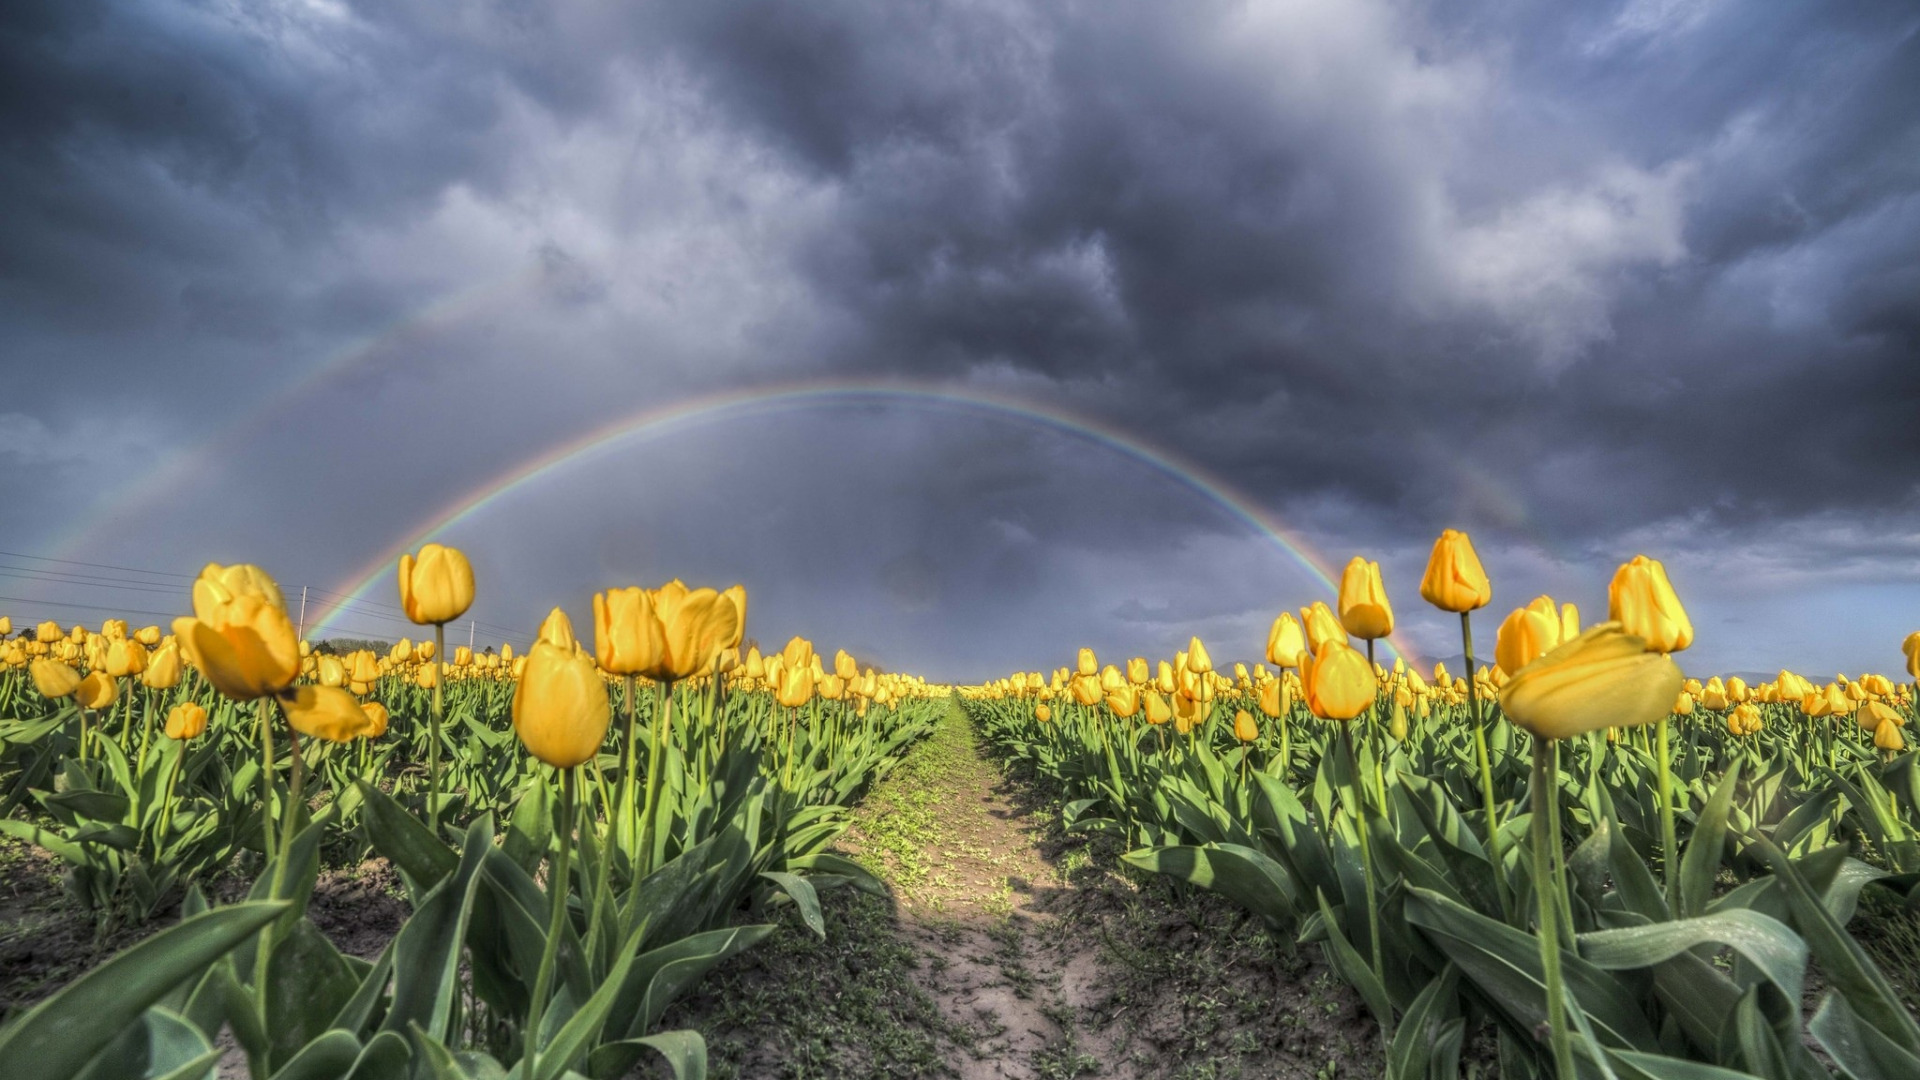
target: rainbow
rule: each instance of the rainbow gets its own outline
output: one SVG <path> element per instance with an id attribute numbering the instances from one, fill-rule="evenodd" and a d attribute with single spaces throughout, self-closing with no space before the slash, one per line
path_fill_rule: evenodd
<path id="1" fill-rule="evenodd" d="M 1055 407 L 978 390 L 887 381 L 825 380 L 741 389 L 690 398 L 625 415 L 558 444 L 471 489 L 435 510 L 427 519 L 369 563 L 357 568 L 334 592 L 342 598 L 327 606 L 308 632 L 322 630 L 351 603 L 362 600 L 382 581 L 390 582 L 399 556 L 524 488 L 605 450 L 644 436 L 655 436 L 684 426 L 777 411 L 835 404 L 879 403 L 977 413 L 1027 421 L 1122 454 L 1199 493 L 1265 537 L 1332 594 L 1338 590 L 1327 564 L 1300 538 L 1223 479 L 1169 451 L 1149 445 L 1110 425 Z M 1423 662 L 1397 635 L 1386 640 L 1390 650 L 1418 668 Z"/>

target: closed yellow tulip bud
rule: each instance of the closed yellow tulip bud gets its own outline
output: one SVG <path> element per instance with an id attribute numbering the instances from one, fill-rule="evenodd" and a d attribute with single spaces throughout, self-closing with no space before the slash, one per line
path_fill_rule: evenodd
<path id="1" fill-rule="evenodd" d="M 1156 726 L 1165 724 L 1171 717 L 1172 713 L 1169 704 L 1158 690 L 1148 691 L 1145 700 L 1145 710 L 1148 723 Z"/>
<path id="2" fill-rule="evenodd" d="M 1854 711 L 1856 703 L 1848 696 L 1843 688 L 1837 683 L 1827 684 L 1824 693 L 1825 702 L 1829 713 L 1835 715 L 1849 715 Z"/>
<path id="3" fill-rule="evenodd" d="M 385 734 L 389 725 L 390 715 L 386 707 L 378 701 L 361 702 L 360 708 L 368 719 L 362 734 L 368 738 L 377 738 Z"/>
<path id="4" fill-rule="evenodd" d="M 1258 737 L 1258 727 L 1253 717 L 1245 709 L 1237 711 L 1234 718 L 1233 731 L 1234 736 L 1240 743 L 1250 743 L 1256 741 Z"/>
<path id="5" fill-rule="evenodd" d="M 1374 701 L 1377 691 L 1377 680 L 1364 655 L 1341 641 L 1329 641 L 1322 651 L 1311 655 L 1302 662 L 1301 673 L 1304 697 L 1310 711 L 1324 719 L 1349 720 L 1366 710 Z"/>
<path id="6" fill-rule="evenodd" d="M 163 636 L 160 626 L 154 625 L 148 625 L 135 632 L 132 636 L 139 643 L 147 648 L 151 648 L 160 644 Z M 0 636 L 10 632 L 10 623 L 7 628 L 0 631 Z"/>
<path id="7" fill-rule="evenodd" d="M 616 675 L 637 675 L 660 669 L 665 665 L 666 642 L 665 629 L 654 613 L 652 593 L 637 587 L 627 587 L 594 594 L 592 603 L 594 620 L 596 657 L 603 670 Z"/>
<path id="8" fill-rule="evenodd" d="M 1127 681 L 1117 668 L 1112 665 L 1107 665 L 1100 670 L 1099 683 L 1103 692 L 1110 692 L 1126 684 Z"/>
<path id="9" fill-rule="evenodd" d="M 822 676 L 818 681 L 816 688 L 819 696 L 825 700 L 839 700 L 845 692 L 845 680 L 836 674 Z"/>
<path id="10" fill-rule="evenodd" d="M 1379 564 L 1356 556 L 1348 563 L 1343 572 L 1338 593 L 1339 619 L 1346 632 L 1363 639 L 1372 640 L 1390 636 L 1394 623 L 1393 614 L 1382 581 Z"/>
<path id="11" fill-rule="evenodd" d="M 1183 694 L 1175 696 L 1172 700 L 1173 718 L 1176 732 L 1183 736 L 1189 734 L 1205 718 L 1203 708 L 1198 701 Z"/>
<path id="12" fill-rule="evenodd" d="M 1204 645 L 1198 637 L 1192 637 L 1186 655 L 1186 670 L 1196 674 L 1204 674 L 1212 672 L 1213 668 L 1208 652 Z"/>
<path id="13" fill-rule="evenodd" d="M 127 621 L 123 619 L 108 619 L 103 621 L 101 635 L 110 640 L 118 640 L 125 639 L 128 635 L 129 627 Z"/>
<path id="14" fill-rule="evenodd" d="M 708 588 L 689 590 L 676 579 L 653 593 L 654 612 L 662 627 L 666 649 L 660 664 L 646 673 L 658 681 L 675 681 L 710 672 L 720 653 L 739 642 L 743 624 L 743 611 L 736 607 L 733 597 Z"/>
<path id="15" fill-rule="evenodd" d="M 1105 700 L 1108 707 L 1116 717 L 1123 719 L 1131 718 L 1140 708 L 1140 695 L 1138 689 L 1132 685 L 1127 684 L 1110 691 Z"/>
<path id="16" fill-rule="evenodd" d="M 805 664 L 783 671 L 775 697 L 781 705 L 792 708 L 803 706 L 812 699 L 815 688 L 815 678 L 811 664 Z"/>
<path id="17" fill-rule="evenodd" d="M 194 616 L 176 619 L 173 632 L 186 656 L 220 693 L 237 700 L 250 700 L 276 693 L 292 684 L 300 669 L 299 639 L 285 611 L 279 589 L 265 572 L 247 563 L 231 566 L 207 565 L 193 584 Z"/>
<path id="18" fill-rule="evenodd" d="M 1051 718 L 1051 710 L 1046 704 L 1042 703 L 1034 707 L 1033 715 L 1036 720 L 1040 722 L 1048 722 Z"/>
<path id="19" fill-rule="evenodd" d="M 64 631 L 56 621 L 48 620 L 38 624 L 36 628 L 36 640 L 41 643 L 48 644 L 61 640 L 64 636 Z"/>
<path id="20" fill-rule="evenodd" d="M 1396 700 L 1392 709 L 1389 725 L 1389 733 L 1396 742 L 1404 742 L 1408 735 L 1409 723 L 1405 707 L 1402 703 Z"/>
<path id="21" fill-rule="evenodd" d="M 510 643 L 503 643 L 499 655 L 501 659 L 502 663 L 510 663 L 515 657 L 515 653 Z"/>
<path id="22" fill-rule="evenodd" d="M 1485 606 L 1491 600 L 1491 585 L 1467 534 L 1447 528 L 1436 541 L 1420 587 L 1421 596 L 1435 606 L 1450 612 L 1463 613 Z"/>
<path id="23" fill-rule="evenodd" d="M 1557 615 L 1543 617 L 1538 609 L 1531 606 L 1516 609 L 1503 621 L 1497 631 L 1495 657 L 1499 668 L 1510 675 L 1516 673 L 1534 660 L 1550 651 L 1559 645 L 1559 622 Z M 1546 607 L 1551 609 L 1551 600 Z"/>
<path id="24" fill-rule="evenodd" d="M 1855 715 L 1856 721 L 1863 730 L 1876 731 L 1883 723 L 1891 723 L 1900 726 L 1904 725 L 1904 717 L 1896 710 L 1880 702 L 1867 702 L 1858 709 Z"/>
<path id="25" fill-rule="evenodd" d="M 1127 677 L 1128 681 L 1137 685 L 1143 685 L 1151 679 L 1151 673 L 1148 661 L 1144 658 L 1136 657 L 1127 661 Z"/>
<path id="26" fill-rule="evenodd" d="M 1091 676 L 1096 674 L 1098 670 L 1098 663 L 1094 651 L 1089 648 L 1082 647 L 1078 650 L 1077 659 L 1077 674 L 1084 676 Z"/>
<path id="27" fill-rule="evenodd" d="M 1266 682 L 1260 688 L 1257 699 L 1260 710 L 1270 718 L 1278 718 L 1286 709 L 1285 695 L 1286 691 L 1284 680 L 1274 679 Z"/>
<path id="28" fill-rule="evenodd" d="M 1891 753 L 1896 753 L 1904 749 L 1906 744 L 1899 724 L 1883 723 L 1875 731 L 1873 739 L 1875 745 L 1878 749 Z"/>
<path id="29" fill-rule="evenodd" d="M 1763 728 L 1763 720 L 1759 708 L 1751 703 L 1742 703 L 1735 706 L 1730 715 L 1730 720 L 1740 726 L 1739 734 L 1748 735 L 1756 734 Z"/>
<path id="30" fill-rule="evenodd" d="M 174 706 L 167 714 L 164 730 L 165 735 L 170 738 L 179 741 L 195 738 L 204 733 L 208 725 L 208 714 L 204 707 L 193 701 L 187 701 Z"/>
<path id="31" fill-rule="evenodd" d="M 183 666 L 177 642 L 169 639 L 151 654 L 140 677 L 143 685 L 156 690 L 166 690 L 177 686 L 183 676 Z"/>
<path id="32" fill-rule="evenodd" d="M 427 662 L 435 659 L 437 646 L 435 642 L 430 640 L 423 640 L 414 646 L 414 658 L 422 662 Z"/>
<path id="33" fill-rule="evenodd" d="M 370 684 L 378 679 L 380 672 L 378 665 L 371 651 L 362 650 L 354 653 L 349 671 L 350 681 L 366 684 Z M 457 652 L 467 652 L 470 660 L 470 650 L 463 646 Z M 457 658 L 455 663 L 460 663 Z"/>
<path id="34" fill-rule="evenodd" d="M 1158 691 L 1164 694 L 1171 694 L 1177 692 L 1178 686 L 1172 665 L 1165 661 L 1159 661 L 1154 685 Z"/>
<path id="35" fill-rule="evenodd" d="M 1300 653 L 1308 649 L 1302 628 L 1291 613 L 1283 612 L 1275 620 L 1270 629 L 1266 655 L 1269 662 L 1283 669 L 1298 667 Z"/>
<path id="36" fill-rule="evenodd" d="M 75 692 L 75 700 L 84 707 L 96 710 L 107 708 L 117 699 L 118 685 L 113 677 L 101 671 L 96 671 L 83 678 Z"/>
<path id="37" fill-rule="evenodd" d="M 455 648 L 453 656 L 453 665 L 457 668 L 464 668 L 471 665 L 473 657 L 471 647 L 462 645 Z"/>
<path id="38" fill-rule="evenodd" d="M 340 688 L 312 686 L 297 687 L 278 696 L 290 726 L 300 733 L 334 742 L 347 742 L 364 733 L 369 725 L 369 718 L 352 694 Z"/>
<path id="39" fill-rule="evenodd" d="M 1097 676 L 1089 675 L 1076 675 L 1069 684 L 1069 690 L 1075 701 L 1084 706 L 1091 706 L 1103 698 L 1103 691 Z"/>
<path id="40" fill-rule="evenodd" d="M 590 759 L 604 740 L 611 716 L 606 685 L 592 659 L 577 649 L 571 625 L 561 608 L 554 608 L 543 625 L 541 635 L 530 650 L 512 702 L 513 724 L 521 742 L 534 757 L 558 769 L 572 768 Z"/>
<path id="41" fill-rule="evenodd" d="M 1618 622 L 1604 622 L 1569 641 L 1519 671 L 1498 694 L 1499 703 L 1514 722 L 1540 738 L 1563 739 L 1607 727 L 1626 727 L 1650 723 L 1669 713 L 1682 689 L 1683 675 L 1665 654 L 1649 650 L 1645 639 L 1627 632 Z"/>
<path id="42" fill-rule="evenodd" d="M 1329 642 L 1348 643 L 1346 629 L 1324 602 L 1317 601 L 1302 611 L 1302 622 L 1307 644 L 1307 651 L 1316 654 Z"/>
<path id="43" fill-rule="evenodd" d="M 467 558 L 460 550 L 430 542 L 423 546 L 417 558 L 411 554 L 402 554 L 398 569 L 398 583 L 402 607 L 411 621 L 421 624 L 444 624 L 462 615 L 473 603 L 475 589 L 473 571 Z"/>
<path id="44" fill-rule="evenodd" d="M 81 686 L 82 676 L 75 669 L 52 659 L 43 658 L 32 661 L 29 671 L 37 690 L 46 698 L 58 699 L 73 695 Z"/>
<path id="45" fill-rule="evenodd" d="M 1672 587 L 1662 564 L 1643 555 L 1637 555 L 1618 569 L 1609 586 L 1609 618 L 1620 623 L 1626 631 L 1647 640 L 1651 650 L 1664 653 L 1684 650 L 1692 643 L 1694 632 L 1687 615 Z"/>
<path id="46" fill-rule="evenodd" d="M 792 637 L 783 649 L 780 657 L 784 667 L 789 668 L 808 665 L 813 656 L 813 648 L 810 642 L 799 636 Z"/>
<path id="47" fill-rule="evenodd" d="M 331 655 L 320 655 L 315 662 L 315 678 L 321 685 L 329 687 L 342 687 L 347 681 L 347 670 L 344 663 L 339 657 Z"/>
<path id="48" fill-rule="evenodd" d="M 1718 676 L 1710 678 L 1700 691 L 1699 702 L 1702 707 L 1715 711 L 1722 711 L 1728 708 L 1729 703 L 1725 688 Z"/>
<path id="49" fill-rule="evenodd" d="M 1677 697 L 1672 710 L 1673 714 L 1681 716 L 1688 716 L 1694 712 L 1695 700 L 1693 696 L 1683 689 Z"/>
<path id="50" fill-rule="evenodd" d="M 845 650 L 837 650 L 834 659 L 834 674 L 842 680 L 852 680 L 858 676 L 858 667 L 856 661 Z"/>
<path id="51" fill-rule="evenodd" d="M 107 673 L 116 678 L 139 674 L 146 669 L 148 658 L 145 648 L 136 641 L 125 638 L 115 638 L 106 650 L 104 667 Z"/>

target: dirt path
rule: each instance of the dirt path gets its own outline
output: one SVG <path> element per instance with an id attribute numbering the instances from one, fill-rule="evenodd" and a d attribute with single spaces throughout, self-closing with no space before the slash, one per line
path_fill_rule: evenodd
<path id="1" fill-rule="evenodd" d="M 976 742 L 972 728 L 957 706 L 911 763 L 912 783 L 890 783 L 869 801 L 843 845 L 879 867 L 895 889 L 899 929 L 923 959 L 916 983 L 936 1002 L 945 1017 L 968 1036 L 953 1064 L 962 1080 L 1074 1075 L 1111 1056 L 1091 1047 L 1076 1018 L 1088 1005 L 1097 973 L 1092 954 L 1069 947 L 1056 908 L 1071 886 L 1041 852 L 1042 822 Z"/>

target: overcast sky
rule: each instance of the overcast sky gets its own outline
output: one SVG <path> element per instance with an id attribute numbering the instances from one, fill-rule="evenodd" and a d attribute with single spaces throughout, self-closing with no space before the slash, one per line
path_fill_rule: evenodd
<path id="1" fill-rule="evenodd" d="M 207 560 L 259 562 L 288 586 L 344 591 L 462 495 L 618 418 L 722 393 L 823 380 L 955 390 L 1077 416 L 1223 480 L 1335 568 L 1356 552 L 1382 561 L 1408 646 L 1429 658 L 1458 652 L 1457 627 L 1418 600 L 1417 578 L 1440 528 L 1469 529 L 1496 586 L 1481 632 L 1543 590 L 1602 616 L 1611 568 L 1638 552 L 1664 559 L 1699 631 L 1689 671 L 1893 671 L 1920 607 L 1920 11 L 1910 1 L 1656 0 L 1602 3 L 671 2 L 20 2 L 0 11 L 0 551 L 0 612 L 98 622 L 105 610 L 185 611 L 185 578 Z M 963 680 L 1071 662 L 1073 648 L 1162 656 L 1199 633 L 1220 657 L 1253 659 L 1276 612 L 1330 596 L 1272 541 L 1198 489 L 1112 446 L 1007 412 L 816 396 L 649 430 L 549 470 L 444 530 L 479 568 L 478 639 L 523 643 L 555 603 L 584 620 L 592 590 L 671 578 L 750 590 L 749 634 L 775 645 L 797 632 L 892 668 Z M 390 580 L 330 628 L 396 638 Z"/>

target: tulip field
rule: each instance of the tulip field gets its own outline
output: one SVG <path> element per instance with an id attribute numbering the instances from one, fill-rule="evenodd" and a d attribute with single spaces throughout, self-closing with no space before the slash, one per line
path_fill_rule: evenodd
<path id="1" fill-rule="evenodd" d="M 1856 934 L 1865 911 L 1920 907 L 1920 782 L 1904 733 L 1915 715 L 1920 633 L 1906 639 L 1903 675 L 1689 679 L 1677 662 L 1694 632 L 1660 562 L 1637 556 L 1610 582 L 1608 618 L 1584 628 L 1575 609 L 1541 596 L 1497 624 L 1490 663 L 1476 661 L 1472 621 L 1492 589 L 1468 538 L 1450 530 L 1437 541 L 1419 596 L 1461 620 L 1463 671 L 1375 661 L 1395 617 L 1378 565 L 1354 559 L 1337 598 L 1276 618 L 1259 662 L 1215 660 L 1198 638 L 1168 660 L 1106 663 L 1084 648 L 1071 665 L 952 688 L 819 655 L 802 637 L 764 655 L 746 636 L 745 589 L 624 588 L 593 595 L 590 635 L 556 608 L 525 652 L 447 650 L 444 627 L 471 605 L 476 583 L 462 553 L 432 544 L 400 560 L 399 598 L 421 639 L 338 655 L 299 639 L 275 581 L 257 566 L 207 566 L 172 626 L 0 626 L 0 832 L 60 860 L 68 899 L 104 935 L 149 925 L 153 932 L 0 1024 L 0 1077 L 527 1079 L 708 1074 L 703 1036 L 662 1026 L 669 1008 L 724 962 L 774 935 L 779 912 L 825 939 L 821 894 L 839 888 L 888 893 L 868 867 L 836 849 L 852 807 L 955 708 L 1009 768 L 1046 786 L 1064 833 L 1106 846 L 1131 879 L 1217 893 L 1281 936 L 1318 949 L 1376 1023 L 1386 1074 L 1395 1080 L 1480 1075 L 1629 1080 L 1920 1076 L 1920 1017 Z M 371 857 L 390 865 L 406 891 L 406 921 L 373 960 L 342 953 L 307 914 L 319 870 Z M 211 901 L 210 882 L 243 879 L 244 899 Z"/>
<path id="2" fill-rule="evenodd" d="M 210 566 L 193 588 L 193 615 L 163 629 L 41 627 L 0 644 L 0 828 L 64 862 L 68 894 L 106 930 L 152 919 L 165 903 L 178 903 L 181 916 L 0 1027 L 0 1077 L 193 1078 L 214 1075 L 227 1031 L 252 1078 L 620 1077 L 651 1057 L 680 1078 L 705 1075 L 706 1050 L 698 1033 L 659 1030 L 660 1017 L 705 971 L 774 932 L 769 921 L 742 922 L 735 913 L 790 905 L 819 934 L 822 890 L 881 887 L 861 866 L 827 849 L 846 826 L 845 806 L 894 765 L 946 704 L 915 679 L 858 670 L 843 652 L 823 665 L 801 638 L 771 657 L 738 656 L 746 595 L 669 586 L 596 596 L 596 656 L 557 609 L 527 654 L 446 652 L 442 638 L 345 656 L 319 654 L 297 639 L 273 581 L 257 568 Z M 320 863 L 384 857 L 403 880 L 412 914 L 376 960 L 344 956 L 304 915 Z M 459 553 L 431 546 L 401 571 L 407 611 L 437 628 L 466 608 L 474 585 Z M 220 872 L 251 875 L 244 901 L 211 905 L 201 885 Z"/>

